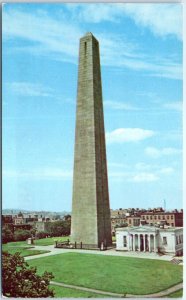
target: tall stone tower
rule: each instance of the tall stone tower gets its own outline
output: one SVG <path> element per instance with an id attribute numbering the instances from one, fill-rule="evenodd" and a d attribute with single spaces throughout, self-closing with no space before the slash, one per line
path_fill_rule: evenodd
<path id="1" fill-rule="evenodd" d="M 100 65 L 99 44 L 95 37 L 90 33 L 88 33 L 80 39 L 79 60 L 78 87 L 76 121 L 75 152 L 74 165 L 72 213 L 71 236 L 71 242 L 81 242 L 84 244 L 92 244 L 100 248 L 102 242 L 108 246 L 112 245 L 110 212 L 108 186 L 107 170 L 104 125 L 101 78 Z"/>

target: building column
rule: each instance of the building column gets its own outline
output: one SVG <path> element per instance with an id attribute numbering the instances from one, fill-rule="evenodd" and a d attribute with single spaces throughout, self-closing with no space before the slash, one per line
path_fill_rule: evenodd
<path id="1" fill-rule="evenodd" d="M 157 252 L 156 247 L 156 235 L 154 233 L 153 237 L 154 235 L 154 252 L 156 253 Z"/>
<path id="2" fill-rule="evenodd" d="M 134 250 L 133 249 L 133 236 L 134 235 L 130 234 L 130 251 Z"/>
<path id="3" fill-rule="evenodd" d="M 135 251 L 135 234 L 133 234 L 133 251 Z"/>
<path id="4" fill-rule="evenodd" d="M 131 238 L 130 234 L 128 234 L 127 239 L 127 250 L 130 251 L 131 249 Z"/>
<path id="5" fill-rule="evenodd" d="M 150 240 L 151 236 L 150 233 L 148 236 L 148 240 L 149 252 L 151 252 L 151 238 Z"/>
<path id="6" fill-rule="evenodd" d="M 145 242 L 145 233 L 143 236 L 143 243 L 144 251 L 143 249 L 144 253 L 146 251 Z"/>
<path id="7" fill-rule="evenodd" d="M 138 234 L 138 251 L 140 251 L 140 234 Z"/>

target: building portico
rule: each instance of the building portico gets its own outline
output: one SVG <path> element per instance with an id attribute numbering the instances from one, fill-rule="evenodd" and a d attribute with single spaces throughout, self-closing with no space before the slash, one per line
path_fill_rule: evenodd
<path id="1" fill-rule="evenodd" d="M 160 252 L 167 253 L 165 252 L 176 253 L 181 253 L 183 250 L 183 228 L 160 228 L 152 226 L 140 226 L 134 227 L 116 228 L 116 250 L 134 251 L 143 252 Z"/>
<path id="2" fill-rule="evenodd" d="M 134 251 L 155 252 L 157 251 L 156 240 L 156 232 L 150 233 L 146 231 L 146 232 L 140 233 L 134 230 L 130 230 L 127 235 L 126 244 L 124 241 L 125 248 L 130 248 L 129 249 L 129 251 Z M 127 246 L 128 243 L 128 247 Z M 139 227 L 138 228 L 139 230 Z"/>

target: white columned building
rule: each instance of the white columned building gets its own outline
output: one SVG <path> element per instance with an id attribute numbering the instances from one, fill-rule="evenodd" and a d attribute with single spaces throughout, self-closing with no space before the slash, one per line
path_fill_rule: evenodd
<path id="1" fill-rule="evenodd" d="M 158 227 L 143 225 L 145 226 L 129 227 L 116 228 L 116 250 L 132 251 L 149 252 L 157 252 L 168 253 L 176 255 L 183 255 L 183 227 L 158 228 Z"/>

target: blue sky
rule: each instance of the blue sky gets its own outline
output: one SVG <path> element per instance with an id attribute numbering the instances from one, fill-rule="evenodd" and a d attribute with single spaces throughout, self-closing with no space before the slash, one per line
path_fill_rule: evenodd
<path id="1" fill-rule="evenodd" d="M 4 4 L 3 9 L 3 208 L 18 208 L 34 210 L 70 211 L 72 198 L 72 179 L 74 142 L 79 40 L 86 32 L 91 31 L 99 41 L 100 45 L 103 95 L 110 199 L 110 205 L 112 209 L 132 207 L 145 208 L 163 206 L 165 198 L 167 209 L 182 208 L 182 10 L 182 6 L 177 4 L 35 4 Z"/>

